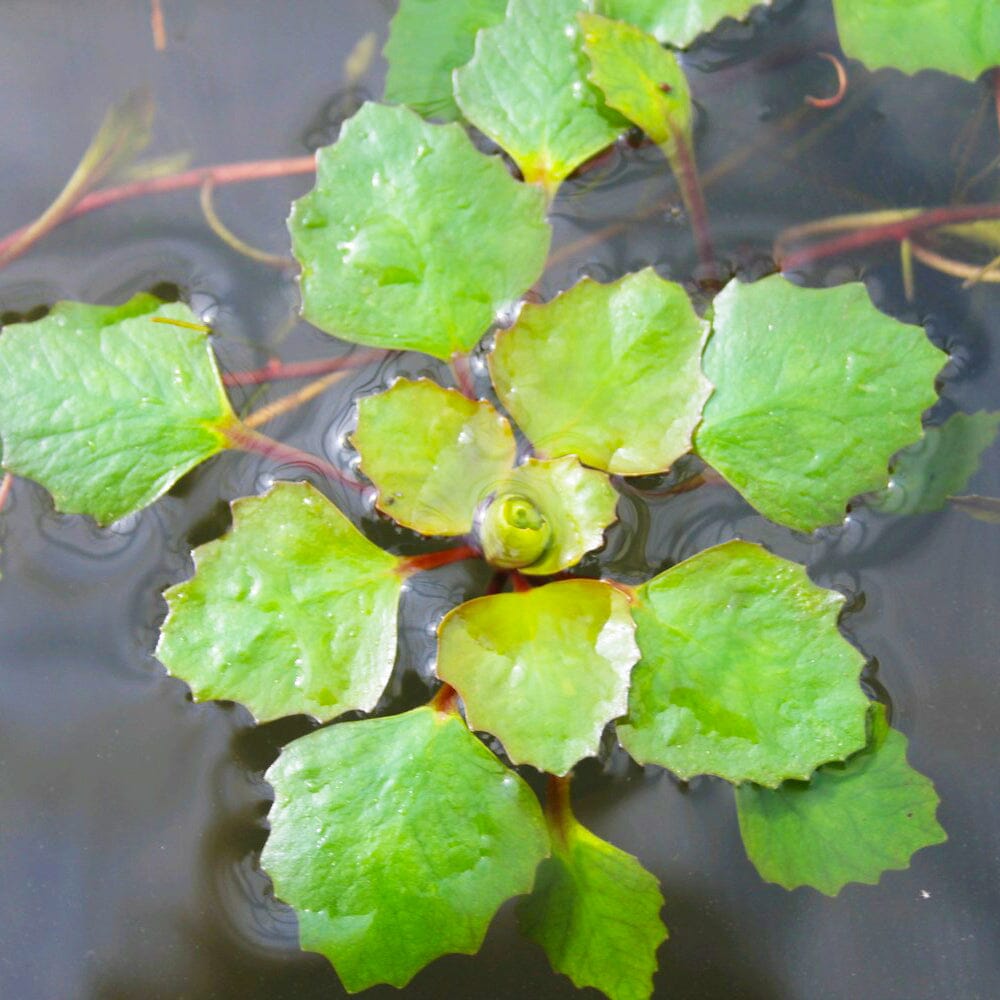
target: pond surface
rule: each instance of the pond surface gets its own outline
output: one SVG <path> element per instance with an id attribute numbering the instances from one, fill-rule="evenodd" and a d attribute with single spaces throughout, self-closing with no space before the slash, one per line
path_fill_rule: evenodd
<path id="1" fill-rule="evenodd" d="M 149 511 L 103 532 L 82 518 L 55 515 L 43 490 L 19 481 L 0 525 L 0 871 L 0 995 L 15 1000 L 148 1000 L 152 998 L 301 1000 L 345 995 L 326 960 L 297 950 L 295 916 L 272 897 L 257 864 L 271 792 L 261 776 L 281 745 L 310 728 L 301 718 L 256 729 L 239 706 L 194 703 L 152 656 L 166 586 L 190 574 L 190 546 L 221 534 L 227 523 L 225 501 L 301 473 L 235 454 L 210 462 Z M 998 662 L 1000 529 L 953 512 L 894 519 L 858 505 L 842 526 L 807 539 L 767 524 L 727 488 L 716 487 L 649 503 L 625 499 L 605 550 L 587 566 L 635 581 L 725 538 L 747 537 L 808 565 L 815 580 L 852 596 L 845 632 L 873 659 L 871 685 L 889 692 L 894 724 L 910 737 L 910 762 L 936 781 L 948 844 L 918 853 L 909 871 L 887 873 L 878 887 L 850 886 L 836 900 L 763 884 L 743 855 L 729 787 L 704 778 L 683 786 L 654 768 L 643 771 L 618 755 L 583 765 L 574 793 L 581 821 L 642 860 L 662 882 L 670 941 L 661 949 L 657 998 L 960 1000 L 995 996 L 1000 977 Z M 149 85 L 158 107 L 153 155 L 189 150 L 196 165 L 298 155 L 330 139 L 357 95 L 343 91 L 343 62 L 366 31 L 384 37 L 392 3 L 319 0 L 163 1 L 169 46 L 154 52 L 147 3 L 110 0 L 7 0 L 0 9 L 0 111 L 4 140 L 0 231 L 8 232 L 41 212 L 68 177 L 107 108 L 136 86 Z M 935 74 L 867 73 L 853 64 L 847 98 L 834 110 L 803 109 L 803 95 L 829 93 L 834 81 L 816 50 L 837 50 L 828 2 L 808 0 L 727 28 L 687 60 L 699 105 L 698 152 L 719 254 L 746 278 L 767 273 L 773 237 L 785 226 L 826 215 L 884 207 L 943 204 L 998 151 L 988 89 Z M 289 276 L 237 256 L 211 234 L 190 191 L 124 204 L 71 222 L 0 273 L 0 311 L 9 319 L 60 298 L 117 302 L 134 291 L 170 283 L 216 327 L 222 360 L 231 370 L 259 365 L 275 352 L 288 359 L 326 356 L 343 348 L 294 320 L 297 292 Z M 554 206 L 558 247 L 628 219 L 609 240 L 579 245 L 549 270 L 539 291 L 549 297 L 584 273 L 606 280 L 653 262 L 663 275 L 686 281 L 695 256 L 672 186 L 656 150 L 624 148 L 563 190 Z M 801 278 L 816 285 L 863 277 L 877 305 L 901 319 L 924 324 L 934 342 L 952 352 L 934 421 L 955 410 L 1000 409 L 1000 290 L 995 286 L 971 290 L 918 266 L 915 301 L 907 303 L 892 250 L 822 265 Z M 493 924 L 480 956 L 443 958 L 419 975 L 403 994 L 413 998 L 569 998 L 579 995 L 519 933 L 509 905 Z M 401 663 L 385 706 L 397 709 L 426 700 L 435 616 L 485 586 L 481 569 L 458 565 L 422 577 L 403 605 Z M 374 391 L 398 372 L 443 375 L 436 363 L 411 355 L 354 374 L 317 405 L 282 419 L 277 436 L 342 463 L 353 395 Z M 301 177 L 220 189 L 216 206 L 241 237 L 275 252 L 287 252 L 287 203 L 312 185 Z M 420 547 L 335 486 L 326 489 L 379 542 L 407 553 Z M 1000 496 L 1000 449 L 993 447 L 969 491 Z M 376 58 L 361 87 L 378 97 L 385 66 Z M 977 197 L 996 198 L 996 174 Z"/>

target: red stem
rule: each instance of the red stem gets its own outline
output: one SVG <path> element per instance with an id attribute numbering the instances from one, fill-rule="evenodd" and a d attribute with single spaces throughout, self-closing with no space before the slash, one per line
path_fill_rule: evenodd
<path id="1" fill-rule="evenodd" d="M 870 226 L 829 239 L 778 258 L 779 263 L 783 271 L 801 267 L 831 256 L 864 248 L 886 242 L 898 242 L 924 230 L 966 222 L 1000 218 L 1000 203 L 938 207 L 909 218 L 886 224 Z"/>
<path id="2" fill-rule="evenodd" d="M 5 473 L 0 481 L 0 512 L 2 512 L 10 496 L 14 477 L 11 473 Z"/>
<path id="3" fill-rule="evenodd" d="M 463 560 L 481 557 L 479 550 L 469 545 L 462 545 L 451 548 L 408 557 L 402 561 L 398 571 L 402 574 L 407 576 L 415 572 L 431 570 Z"/>
<path id="4" fill-rule="evenodd" d="M 516 593 L 521 593 L 528 592 L 534 588 L 528 579 L 524 575 L 516 571 L 511 574 L 512 589 Z"/>
<path id="5" fill-rule="evenodd" d="M 364 485 L 353 479 L 324 459 L 264 435 L 241 424 L 237 423 L 225 429 L 225 435 L 231 447 L 240 450 L 261 455 L 280 463 L 301 466 L 358 490 L 363 489 Z"/>
<path id="6" fill-rule="evenodd" d="M 547 782 L 545 809 L 545 814 L 550 833 L 564 844 L 567 832 L 574 821 L 574 817 L 572 812 L 570 788 L 571 780 L 570 776 L 561 777 L 550 775 Z"/>
<path id="7" fill-rule="evenodd" d="M 293 379 L 319 376 L 336 371 L 362 367 L 386 356 L 386 351 L 375 349 L 352 352 L 342 357 L 285 363 L 274 358 L 261 368 L 246 371 L 223 374 L 223 383 L 228 386 L 255 385 L 281 379 Z"/>
<path id="8" fill-rule="evenodd" d="M 145 196 L 199 187 L 210 179 L 215 186 L 310 173 L 315 171 L 315 157 L 310 156 L 269 160 L 241 162 L 198 168 L 172 175 L 136 181 L 92 192 L 83 197 L 67 212 L 62 221 L 124 201 Z M 0 259 L 4 258 L 8 248 L 14 245 L 29 227 L 24 226 L 0 240 Z M 7 263 L 19 256 L 30 247 L 29 242 L 3 261 Z"/>
<path id="9" fill-rule="evenodd" d="M 475 386 L 468 355 L 461 352 L 455 352 L 451 358 L 450 367 L 460 392 L 469 399 L 476 400 Z"/>
<path id="10" fill-rule="evenodd" d="M 711 280 L 717 277 L 715 255 L 708 224 L 708 215 L 693 153 L 685 135 L 679 130 L 675 130 L 671 127 L 679 184 L 690 215 L 691 228 L 694 236 L 699 260 L 706 270 L 705 278 Z"/>
<path id="11" fill-rule="evenodd" d="M 429 703 L 429 707 L 438 712 L 444 714 L 454 714 L 458 712 L 458 692 L 446 682 L 441 685 L 432 698 Z"/>

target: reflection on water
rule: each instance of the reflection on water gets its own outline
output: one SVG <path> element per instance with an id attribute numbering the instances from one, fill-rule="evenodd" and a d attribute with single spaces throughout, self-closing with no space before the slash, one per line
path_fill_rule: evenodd
<path id="1" fill-rule="evenodd" d="M 42 491 L 22 482 L 0 524 L 3 579 L 0 583 L 0 863 L 5 874 L 0 911 L 0 996 L 16 998 L 326 998 L 345 995 L 325 960 L 298 951 L 294 915 L 274 898 L 256 863 L 272 793 L 261 776 L 284 744 L 315 727 L 302 717 L 253 728 L 245 710 L 229 704 L 196 705 L 152 657 L 165 587 L 191 573 L 190 547 L 218 536 L 229 523 L 226 501 L 303 473 L 250 456 L 226 455 L 191 473 L 154 508 L 109 529 L 55 514 Z M 910 761 L 937 781 L 950 844 L 918 856 L 911 872 L 887 874 L 879 888 L 849 887 L 836 902 L 764 885 L 742 856 L 729 788 L 709 778 L 686 783 L 634 764 L 607 740 L 600 758 L 581 765 L 576 792 L 581 820 L 642 859 L 662 880 L 671 939 L 662 951 L 657 997 L 933 1000 L 993 995 L 1000 965 L 991 937 L 1000 915 L 994 872 L 1000 802 L 994 777 L 999 530 L 952 513 L 893 519 L 857 503 L 841 525 L 803 537 L 762 521 L 728 485 L 708 485 L 690 493 L 639 496 L 627 487 L 603 552 L 585 558 L 583 572 L 637 582 L 714 544 L 742 536 L 807 565 L 814 580 L 848 597 L 842 628 L 869 658 L 864 682 L 911 738 Z M 301 154 L 330 139 L 361 98 L 381 91 L 381 63 L 354 87 L 344 89 L 340 66 L 359 38 L 371 29 L 383 37 L 391 3 L 299 0 L 292 4 L 163 4 L 171 28 L 167 53 L 152 52 L 144 4 L 40 2 L 0 9 L 0 90 L 6 138 L 0 229 L 7 232 L 41 210 L 66 178 L 107 106 L 137 84 L 150 83 L 158 103 L 156 154 L 190 148 L 196 164 Z M 714 237 L 726 269 L 750 280 L 771 271 L 770 246 L 780 228 L 819 216 L 903 204 L 940 202 L 996 152 L 996 135 L 984 126 L 971 146 L 965 123 L 982 115 L 986 91 L 933 73 L 911 79 L 852 68 L 848 96 L 835 111 L 803 110 L 802 96 L 829 86 L 829 67 L 813 53 L 836 45 L 825 0 L 795 0 L 727 29 L 688 58 L 699 109 L 697 132 Z M 191 191 L 121 206 L 72 222 L 0 274 L 0 312 L 7 323 L 61 297 L 110 301 L 168 281 L 214 329 L 226 370 L 335 354 L 344 348 L 294 320 L 296 288 L 288 276 L 237 257 L 207 231 Z M 679 198 L 657 149 L 622 141 L 590 171 L 567 183 L 554 205 L 555 255 L 536 293 L 545 299 L 585 275 L 604 281 L 651 263 L 664 275 L 688 283 L 694 257 Z M 919 268 L 915 302 L 907 302 L 889 252 L 823 264 L 801 278 L 817 286 L 863 277 L 879 306 L 901 319 L 920 323 L 951 356 L 934 422 L 956 409 L 1000 408 L 994 360 L 999 331 L 996 287 L 962 293 L 957 283 Z M 569 998 L 577 993 L 517 931 L 511 907 L 505 907 L 478 958 L 447 957 L 419 975 L 404 995 L 416 998 Z M 423 702 L 432 683 L 435 626 L 447 609 L 487 588 L 489 571 L 465 562 L 411 580 L 403 597 L 399 664 L 381 707 L 393 711 Z M 450 380 L 444 365 L 412 354 L 395 354 L 351 374 L 311 409 L 282 417 L 274 433 L 351 470 L 354 397 L 379 391 L 400 375 Z M 220 211 L 242 238 L 276 253 L 288 250 L 283 218 L 309 179 L 291 178 L 219 192 Z M 371 538 L 396 553 L 418 552 L 422 541 L 374 511 L 370 491 L 319 483 Z M 976 492 L 1000 494 L 996 447 L 972 485 Z M 668 476 L 631 485 L 654 495 L 673 484 Z M 248 388 L 235 395 L 238 404 L 260 399 Z"/>

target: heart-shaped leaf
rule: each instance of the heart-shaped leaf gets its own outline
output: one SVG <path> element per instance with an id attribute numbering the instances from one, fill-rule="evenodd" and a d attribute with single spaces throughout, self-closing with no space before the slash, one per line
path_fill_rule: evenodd
<path id="1" fill-rule="evenodd" d="M 770 520 L 804 531 L 842 520 L 846 504 L 853 496 L 886 486 L 890 456 L 921 437 L 921 413 L 935 402 L 934 378 L 948 357 L 929 343 L 921 328 L 903 324 L 877 311 L 861 283 L 825 289 L 804 289 L 775 274 L 751 285 L 733 281 L 715 298 L 713 330 L 704 358 L 704 371 L 715 387 L 696 435 L 696 450 Z"/>
<path id="2" fill-rule="evenodd" d="M 836 625 L 844 597 L 813 585 L 802 566 L 784 560 L 753 544 L 735 540 L 705 551 L 654 578 L 640 588 L 633 612 L 642 657 L 633 674 L 628 719 L 617 726 L 621 743 L 637 761 L 663 765 L 686 779 L 698 774 L 714 774 L 735 783 L 751 781 L 773 788 L 786 778 L 807 778 L 818 765 L 845 757 L 864 746 L 867 700 L 858 683 L 864 658 L 840 635 Z"/>
<path id="3" fill-rule="evenodd" d="M 691 449 L 691 438 L 712 388 L 701 372 L 701 354 L 709 326 L 698 318 L 684 289 L 646 269 L 606 286 L 586 279 L 545 305 L 525 305 L 515 325 L 498 334 L 489 365 L 498 396 L 541 455 L 557 456 L 576 454 L 587 465 L 626 475 L 660 472 Z"/>
<path id="4" fill-rule="evenodd" d="M 567 789 L 563 806 L 556 812 L 550 808 L 546 815 L 552 837 L 552 856 L 540 865 L 533 892 L 517 906 L 522 931 L 544 949 L 554 969 L 567 975 L 578 988 L 594 987 L 613 1000 L 648 1000 L 653 991 L 653 976 L 657 968 L 656 953 L 668 934 L 659 916 L 664 901 L 656 878 L 633 857 L 594 835 L 577 821 L 569 809 Z"/>
<path id="5" fill-rule="evenodd" d="M 338 142 L 317 152 L 317 178 L 314 190 L 294 203 L 289 223 L 295 255 L 302 265 L 303 316 L 326 332 L 351 341 L 378 347 L 419 350 L 442 359 L 470 350 L 493 322 L 498 310 L 524 293 L 541 274 L 552 234 L 545 219 L 545 199 L 538 191 L 514 181 L 498 159 L 479 153 L 459 125 L 430 125 L 408 109 L 368 103 L 344 125 Z"/>
<path id="6" fill-rule="evenodd" d="M 488 402 L 470 400 L 461 394 L 423 379 L 416 381 L 398 380 L 388 391 L 362 399 L 359 404 L 358 427 L 351 440 L 361 455 L 361 468 L 378 490 L 377 507 L 401 524 L 428 535 L 459 535 L 471 531 L 477 504 L 506 477 L 515 463 L 515 441 L 510 425 Z"/>
<path id="7" fill-rule="evenodd" d="M 846 55 L 864 62 L 871 69 L 890 66 L 911 74 L 924 69 L 936 69 L 973 80 L 986 70 L 1000 65 L 1000 6 L 993 0 L 962 0 L 961 4 L 940 0 L 880 0 L 876 3 L 859 3 L 855 0 L 833 0 L 838 32 Z"/>
<path id="8" fill-rule="evenodd" d="M 996 440 L 1000 419 L 1000 412 L 981 411 L 971 414 L 956 412 L 941 425 L 927 428 L 922 439 L 899 454 L 894 462 L 889 486 L 872 500 L 871 505 L 886 512 L 896 514 L 911 514 L 935 511 L 945 507 L 949 497 L 962 493 L 979 467 L 981 454 Z"/>
<path id="9" fill-rule="evenodd" d="M 654 36 L 659 42 L 681 48 L 686 47 L 701 34 L 712 29 L 724 18 L 744 19 L 754 6 L 769 5 L 772 0 L 600 0 L 599 6 L 600 12 L 610 17 L 631 23 Z"/>
<path id="10" fill-rule="evenodd" d="M 195 549 L 195 576 L 165 592 L 170 612 L 164 624 L 157 654 L 171 673 L 187 682 L 198 700 L 223 699 L 243 702 L 259 721 L 303 712 L 325 721 L 350 710 L 372 710 L 385 687 L 395 660 L 397 607 L 402 584 L 401 561 L 369 542 L 334 505 L 309 484 L 280 482 L 262 497 L 239 499 L 233 505 L 233 527 L 229 535 Z"/>
<path id="11" fill-rule="evenodd" d="M 88 514 L 104 525 L 151 504 L 190 469 L 227 447 L 225 430 L 236 421 L 224 390 L 207 337 L 201 330 L 154 322 L 158 318 L 193 324 L 197 319 L 183 304 L 165 304 L 144 293 L 115 308 L 63 301 L 41 320 L 7 326 L 0 337 L 0 435 L 5 469 L 45 485 L 62 512 Z"/>
<path id="12" fill-rule="evenodd" d="M 452 72 L 472 58 L 476 33 L 481 29 L 503 22 L 507 5 L 506 0 L 462 0 L 455 2 L 436 0 L 402 0 L 390 24 L 389 37 L 383 52 L 388 64 L 384 97 L 389 101 L 406 104 L 424 116 L 450 120 L 459 119 L 460 113 L 453 96 Z"/>
<path id="13" fill-rule="evenodd" d="M 568 580 L 517 593 L 491 595 L 465 603 L 446 615 L 439 627 L 438 675 L 460 692 L 470 727 L 497 735 L 514 763 L 530 763 L 541 770 L 564 775 L 579 759 L 596 754 L 604 725 L 626 711 L 630 671 L 638 657 L 628 599 L 621 591 L 599 580 Z"/>
<path id="14" fill-rule="evenodd" d="M 297 909 L 302 947 L 327 956 L 350 993 L 384 982 L 402 988 L 423 966 L 444 953 L 476 953 L 495 912 L 507 898 L 530 891 L 538 862 L 548 854 L 548 839 L 537 799 L 521 778 L 504 767 L 467 729 L 459 717 L 423 707 L 399 716 L 343 724 L 320 730 L 291 743 L 265 775 L 277 794 L 270 816 L 271 832 L 260 858 L 279 897 Z"/>
<path id="15" fill-rule="evenodd" d="M 744 785 L 735 790 L 741 833 L 749 858 L 764 879 L 790 889 L 807 885 L 833 897 L 849 882 L 876 884 L 884 871 L 907 869 L 913 852 L 948 839 L 935 817 L 938 799 L 931 781 L 906 763 L 906 737 L 888 726 L 883 705 L 872 706 L 872 730 L 867 746 L 842 764 L 830 764 L 819 769 L 808 782 L 788 782 L 773 790 Z"/>
<path id="16" fill-rule="evenodd" d="M 528 182 L 541 184 L 551 196 L 575 168 L 615 140 L 625 127 L 624 121 L 606 107 L 599 91 L 587 80 L 589 64 L 581 49 L 577 14 L 590 10 L 588 0 L 510 0 L 506 18 L 500 25 L 478 32 L 473 59 L 454 73 L 455 98 L 466 118 L 510 154 Z"/>
<path id="17" fill-rule="evenodd" d="M 534 575 L 554 574 L 575 565 L 585 553 L 601 546 L 604 541 L 604 530 L 615 520 L 618 495 L 605 474 L 582 466 L 574 456 L 547 461 L 530 459 L 510 472 L 492 497 L 487 499 L 480 513 L 478 528 L 479 541 L 488 562 L 503 568 L 517 568 L 523 573 Z"/>

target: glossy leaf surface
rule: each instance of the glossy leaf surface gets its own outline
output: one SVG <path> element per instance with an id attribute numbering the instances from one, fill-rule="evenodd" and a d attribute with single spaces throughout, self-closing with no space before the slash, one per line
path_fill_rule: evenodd
<path id="1" fill-rule="evenodd" d="M 233 527 L 229 534 L 194 550 L 195 576 L 165 592 L 170 611 L 163 627 L 157 654 L 171 673 L 187 682 L 198 700 L 223 699 L 243 702 L 260 722 L 301 712 L 325 721 L 351 710 L 373 709 L 389 678 L 396 654 L 396 617 L 402 579 L 397 570 L 401 562 L 367 540 L 335 506 L 309 484 L 281 482 L 262 497 L 240 499 L 233 503 Z"/>
<path id="2" fill-rule="evenodd" d="M 604 530 L 615 520 L 618 495 L 605 474 L 582 466 L 574 456 L 547 461 L 530 459 L 510 472 L 496 494 L 497 498 L 522 497 L 536 510 L 547 530 L 545 544 L 537 558 L 529 563 L 514 563 L 523 573 L 535 575 L 554 574 L 575 565 L 585 553 L 604 544 Z M 491 552 L 504 550 L 509 540 L 510 526 L 499 526 L 484 516 L 479 532 L 481 545 L 489 560 Z"/>
<path id="3" fill-rule="evenodd" d="M 697 317 L 683 288 L 645 269 L 606 286 L 586 279 L 545 305 L 525 304 L 514 327 L 498 333 L 489 364 L 498 396 L 541 455 L 557 456 L 576 454 L 587 465 L 625 475 L 661 472 L 691 448 L 691 439 L 711 387 L 701 371 L 701 354 L 708 326 Z"/>
<path id="4" fill-rule="evenodd" d="M 455 390 L 445 389 L 425 379 L 417 381 L 398 380 L 388 391 L 360 400 L 358 426 L 352 439 L 361 456 L 361 468 L 378 490 L 377 506 L 401 524 L 428 535 L 457 535 L 470 532 L 477 504 L 508 475 L 515 461 L 515 440 L 509 423 L 486 401 L 472 401 Z"/>
<path id="5" fill-rule="evenodd" d="M 892 514 L 911 514 L 935 511 L 945 507 L 949 497 L 962 493 L 979 467 L 981 455 L 996 440 L 1000 419 L 1000 412 L 979 411 L 971 414 L 956 412 L 941 425 L 927 428 L 922 439 L 902 452 L 895 461 L 889 486 L 872 501 L 872 506 Z"/>
<path id="6" fill-rule="evenodd" d="M 466 118 L 503 148 L 516 161 L 526 181 L 541 184 L 551 194 L 575 168 L 615 140 L 626 124 L 605 106 L 600 93 L 587 79 L 589 64 L 581 48 L 577 15 L 590 9 L 586 0 L 510 0 L 505 21 L 478 34 L 473 59 L 455 73 L 455 98 Z"/>
<path id="7" fill-rule="evenodd" d="M 384 54 L 388 64 L 384 97 L 389 101 L 406 104 L 424 116 L 450 120 L 459 119 L 460 113 L 453 96 L 452 72 L 472 58 L 476 33 L 481 29 L 498 24 L 505 18 L 506 0 L 402 0 L 392 20 Z"/>
<path id="8" fill-rule="evenodd" d="M 756 5 L 770 4 L 770 0 L 600 0 L 599 9 L 602 14 L 633 24 L 656 37 L 659 42 L 682 48 L 687 46 L 701 34 L 714 28 L 718 22 L 727 17 L 743 20 Z"/>
<path id="9" fill-rule="evenodd" d="M 496 594 L 467 602 L 446 615 L 439 628 L 438 675 L 458 690 L 463 700 L 470 728 L 495 734 L 514 763 L 530 763 L 541 770 L 563 775 L 581 758 L 595 754 L 606 723 L 625 713 L 630 671 L 638 657 L 628 599 L 619 590 L 601 581 L 570 580 L 550 584 L 521 593 Z"/>
<path id="10" fill-rule="evenodd" d="M 842 47 L 848 56 L 862 61 L 869 69 L 890 66 L 911 74 L 923 69 L 936 69 L 973 80 L 984 71 L 1000 64 L 1000 5 L 993 0 L 884 0 L 860 3 L 856 0 L 832 0 Z"/>
<path id="11" fill-rule="evenodd" d="M 907 738 L 887 724 L 883 705 L 872 706 L 872 730 L 867 747 L 842 764 L 830 764 L 819 769 L 809 782 L 789 782 L 774 790 L 745 785 L 735 790 L 741 834 L 749 857 L 763 878 L 789 889 L 807 885 L 833 897 L 849 882 L 876 884 L 884 871 L 907 869 L 913 852 L 948 839 L 935 817 L 938 799 L 931 781 L 906 763 Z"/>
<path id="12" fill-rule="evenodd" d="M 542 272 L 551 234 L 545 218 L 544 195 L 514 180 L 498 159 L 479 153 L 459 125 L 431 125 L 406 108 L 366 104 L 343 128 L 338 142 L 317 152 L 317 178 L 314 190 L 294 203 L 289 223 L 295 255 L 302 265 L 303 316 L 320 328 L 344 339 L 377 347 L 419 350 L 445 360 L 456 351 L 469 351 L 491 324 L 498 310 L 528 289 Z"/>
<path id="13" fill-rule="evenodd" d="M 812 584 L 802 566 L 784 560 L 753 544 L 736 540 L 714 547 L 666 571 L 640 587 L 634 615 L 642 658 L 633 673 L 628 719 L 617 727 L 622 746 L 639 762 L 660 764 L 686 779 L 698 774 L 714 774 L 735 783 L 753 781 L 772 788 L 791 777 L 806 779 L 819 764 L 842 759 L 864 746 L 867 701 L 858 683 L 864 658 L 838 633 L 837 620 L 844 597 Z"/>
<path id="14" fill-rule="evenodd" d="M 553 821 L 552 856 L 540 865 L 533 893 L 518 905 L 521 930 L 544 949 L 554 969 L 567 975 L 578 988 L 594 987 L 613 1000 L 645 1000 L 652 995 L 657 951 L 668 935 L 659 915 L 664 901 L 656 878 L 633 857 L 591 833 L 567 812 Z"/>
<path id="15" fill-rule="evenodd" d="M 861 283 L 817 290 L 797 287 L 777 274 L 749 285 L 733 281 L 715 298 L 713 330 L 703 361 L 705 373 L 715 387 L 696 435 L 696 450 L 760 512 L 775 522 L 803 531 L 842 521 L 846 504 L 853 496 L 886 486 L 891 455 L 921 437 L 921 414 L 937 400 L 933 380 L 948 357 L 930 344 L 921 328 L 903 324 L 877 311 Z"/>
<path id="16" fill-rule="evenodd" d="M 122 306 L 108 307 L 68 302 L 58 303 L 44 319 L 5 327 L 0 338 L 0 435 L 5 469 L 41 483 L 52 494 L 59 511 L 92 515 L 100 524 L 108 524 L 153 502 L 187 471 L 226 447 L 224 430 L 235 421 L 207 338 L 203 332 L 154 322 L 153 316 L 193 323 L 197 319 L 183 304 L 164 304 L 150 295 L 138 295 Z"/>
<path id="17" fill-rule="evenodd" d="M 402 988 L 417 971 L 441 954 L 477 952 L 494 912 L 507 898 L 530 891 L 539 861 L 548 853 L 548 840 L 537 799 L 521 778 L 507 769 L 468 731 L 460 717 L 424 707 L 398 716 L 342 724 L 315 732 L 290 744 L 265 775 L 277 794 L 270 816 L 271 832 L 261 859 L 279 897 L 297 909 L 302 947 L 326 955 L 349 991 L 355 992 L 383 982 Z"/>
<path id="18" fill-rule="evenodd" d="M 692 124 L 691 96 L 687 81 L 674 53 L 662 47 L 653 36 L 629 24 L 595 15 L 583 15 L 580 19 L 584 32 L 584 49 L 592 63 L 591 79 L 602 91 L 609 106 L 620 112 L 671 155 L 678 138 L 689 144 Z"/>

